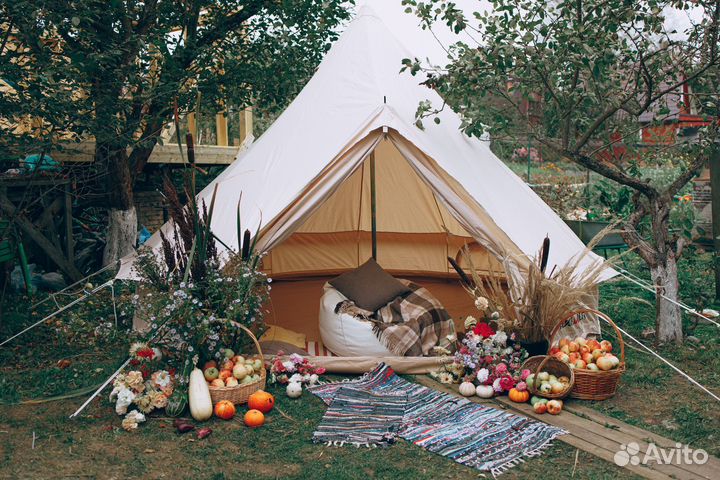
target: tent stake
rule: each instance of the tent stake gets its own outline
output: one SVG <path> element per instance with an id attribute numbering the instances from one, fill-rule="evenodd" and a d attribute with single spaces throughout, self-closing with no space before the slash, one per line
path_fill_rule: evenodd
<path id="1" fill-rule="evenodd" d="M 370 155 L 370 176 L 371 198 L 371 228 L 372 250 L 372 258 L 377 261 L 377 235 L 376 202 L 376 189 L 375 166 L 375 155 L 373 150 Z"/>

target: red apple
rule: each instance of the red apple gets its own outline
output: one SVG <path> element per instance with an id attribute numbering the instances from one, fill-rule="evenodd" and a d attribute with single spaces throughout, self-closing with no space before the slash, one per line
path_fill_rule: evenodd
<path id="1" fill-rule="evenodd" d="M 562 352 L 559 352 L 554 355 L 554 358 L 563 362 L 567 363 L 570 361 L 568 355 Z"/>
<path id="2" fill-rule="evenodd" d="M 547 412 L 553 415 L 558 415 L 562 410 L 563 406 L 563 402 L 559 400 L 554 399 L 547 402 Z"/>
<path id="3" fill-rule="evenodd" d="M 553 356 L 557 353 L 561 351 L 560 350 L 558 347 L 553 347 L 549 350 L 548 354 L 552 356 Z"/>
<path id="4" fill-rule="evenodd" d="M 569 344 L 570 340 L 569 338 L 565 337 L 566 338 L 562 338 L 559 343 L 559 347 L 561 347 L 565 346 Z"/>
<path id="5" fill-rule="evenodd" d="M 222 370 L 228 370 L 232 371 L 234 364 L 231 360 L 228 360 L 223 363 L 221 368 L 219 369 Z"/>
<path id="6" fill-rule="evenodd" d="M 219 374 L 219 378 L 224 381 L 225 380 L 228 378 L 233 376 L 232 371 L 233 370 L 221 370 Z"/>
<path id="7" fill-rule="evenodd" d="M 597 360 L 599 358 L 604 355 L 604 354 L 603 350 L 599 349 L 596 349 L 592 351 L 592 355 L 593 361 Z"/>
<path id="8" fill-rule="evenodd" d="M 566 354 L 570 354 L 571 353 L 569 347 L 569 345 L 564 345 L 560 347 L 560 349 L 561 351 Z"/>
<path id="9" fill-rule="evenodd" d="M 578 343 L 574 342 L 570 342 L 568 346 L 570 352 L 578 352 L 580 347 L 580 346 Z"/>
<path id="10" fill-rule="evenodd" d="M 217 368 L 217 362 L 213 360 L 209 360 L 211 361 L 206 362 L 203 367 L 203 371 L 204 371 L 210 368 Z"/>
<path id="11" fill-rule="evenodd" d="M 539 402 L 535 404 L 534 408 L 534 412 L 538 414 L 543 414 L 547 412 L 547 405 L 548 404 Z"/>
<path id="12" fill-rule="evenodd" d="M 581 369 L 585 369 L 586 367 L 587 366 L 585 361 L 581 360 L 577 360 L 574 364 L 575 368 Z"/>
<path id="13" fill-rule="evenodd" d="M 600 346 L 603 351 L 607 352 L 611 352 L 613 347 L 611 343 L 612 342 L 606 341 L 608 340 L 604 340 L 600 342 Z"/>
<path id="14" fill-rule="evenodd" d="M 605 371 L 609 370 L 613 368 L 613 361 L 608 354 L 603 356 L 597 359 L 596 363 L 599 369 Z"/>
<path id="15" fill-rule="evenodd" d="M 217 387 L 223 387 L 225 386 L 225 382 L 219 378 L 215 378 L 210 384 L 210 386 Z"/>
<path id="16" fill-rule="evenodd" d="M 582 356 L 582 360 L 587 364 L 592 363 L 594 360 L 593 354 L 589 353 L 584 353 Z"/>
<path id="17" fill-rule="evenodd" d="M 238 385 L 238 381 L 232 376 L 225 379 L 225 386 L 229 387 L 236 386 Z"/>

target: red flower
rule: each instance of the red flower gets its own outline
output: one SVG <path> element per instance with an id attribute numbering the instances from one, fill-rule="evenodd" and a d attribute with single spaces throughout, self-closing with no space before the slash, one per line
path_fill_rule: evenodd
<path id="1" fill-rule="evenodd" d="M 146 349 L 138 350 L 136 354 L 138 357 L 150 360 L 154 359 L 155 353 L 152 349 L 148 348 Z"/>
<path id="2" fill-rule="evenodd" d="M 478 323 L 473 329 L 473 333 L 482 337 L 487 338 L 493 336 L 496 332 L 486 323 Z"/>
<path id="3" fill-rule="evenodd" d="M 319 367 L 315 369 L 315 373 L 318 375 L 321 375 L 325 373 L 326 371 L 327 370 L 323 367 Z"/>
<path id="4" fill-rule="evenodd" d="M 507 376 L 501 378 L 500 383 L 501 388 L 505 391 L 509 391 L 511 389 L 515 386 L 515 382 L 511 377 Z"/>

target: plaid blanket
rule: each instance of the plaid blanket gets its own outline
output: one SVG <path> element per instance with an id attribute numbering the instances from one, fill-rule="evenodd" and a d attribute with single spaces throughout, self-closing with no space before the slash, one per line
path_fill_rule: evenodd
<path id="1" fill-rule="evenodd" d="M 433 347 L 447 342 L 446 337 L 455 334 L 454 324 L 448 313 L 437 299 L 426 289 L 409 281 L 400 279 L 399 281 L 408 286 L 412 291 L 398 297 L 375 312 L 368 311 L 357 306 L 350 300 L 346 300 L 338 304 L 335 309 L 335 313 L 345 313 L 372 322 L 374 331 L 380 341 L 395 356 L 427 356 L 431 354 Z"/>

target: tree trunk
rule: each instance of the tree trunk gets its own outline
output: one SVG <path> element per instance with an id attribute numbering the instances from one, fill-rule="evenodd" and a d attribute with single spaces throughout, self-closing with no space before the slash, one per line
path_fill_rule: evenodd
<path id="1" fill-rule="evenodd" d="M 108 168 L 107 184 L 109 199 L 108 223 L 105 248 L 103 254 L 103 266 L 116 261 L 134 250 L 137 237 L 137 218 L 133 195 L 133 179 L 127 152 L 124 147 L 111 147 L 97 146 L 96 156 L 103 156 Z"/>
<path id="2" fill-rule="evenodd" d="M 648 199 L 648 203 L 644 204 L 636 203 L 636 211 L 632 214 L 626 223 L 622 235 L 629 246 L 633 248 L 644 261 L 649 269 L 656 292 L 656 340 L 661 343 L 673 342 L 682 343 L 683 339 L 682 322 L 682 312 L 677 303 L 679 299 L 679 285 L 677 267 L 678 249 L 682 249 L 677 239 L 672 236 L 669 229 L 670 211 L 672 207 L 672 197 L 668 195 L 659 195 Z M 651 239 L 645 239 L 641 236 L 637 229 L 642 219 L 649 215 L 651 227 Z"/>
<path id="3" fill-rule="evenodd" d="M 103 255 L 103 265 L 107 265 L 133 252 L 137 238 L 137 218 L 135 206 L 127 210 L 110 209 L 109 214 L 107 232 L 107 239 Z"/>
<path id="4" fill-rule="evenodd" d="M 679 298 L 679 286 L 677 270 L 677 263 L 673 253 L 664 258 L 665 263 L 659 263 L 655 266 L 651 266 L 651 276 L 656 289 L 656 338 L 658 342 L 663 343 L 673 342 L 682 343 L 683 339 L 682 326 L 682 314 L 679 306 L 668 300 L 669 299 L 677 302 Z"/>

